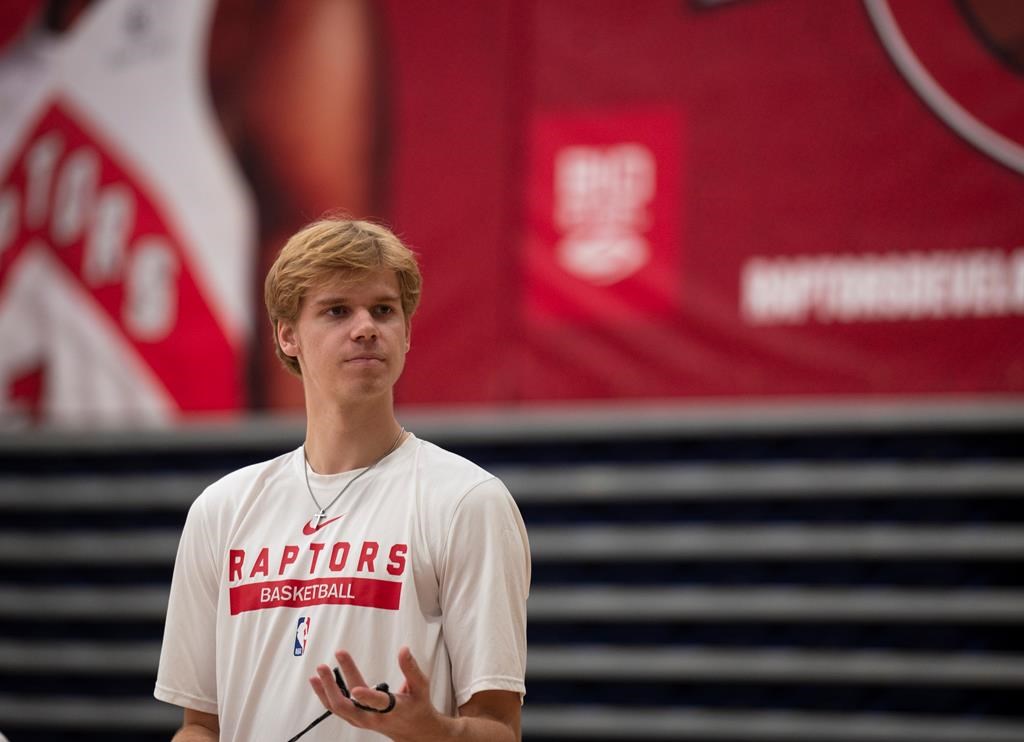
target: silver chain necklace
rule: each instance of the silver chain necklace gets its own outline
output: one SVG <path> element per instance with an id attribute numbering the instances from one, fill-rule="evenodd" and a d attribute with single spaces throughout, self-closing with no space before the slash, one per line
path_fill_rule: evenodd
<path id="1" fill-rule="evenodd" d="M 303 468 L 307 489 L 319 511 L 312 517 L 314 529 L 319 527 L 320 521 L 326 518 L 326 513 L 356 481 L 373 469 L 385 458 L 395 451 L 406 431 L 402 426 L 398 435 L 387 452 L 382 456 L 349 481 L 337 494 L 326 507 L 321 507 L 314 494 L 309 482 L 308 472 L 311 467 L 308 461 L 305 446 L 303 446 L 304 462 Z"/>

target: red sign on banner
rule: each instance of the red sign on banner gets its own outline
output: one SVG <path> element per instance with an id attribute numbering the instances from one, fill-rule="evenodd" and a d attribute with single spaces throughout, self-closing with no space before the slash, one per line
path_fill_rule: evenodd
<path id="1" fill-rule="evenodd" d="M 524 256 L 526 268 L 524 299 L 529 320 L 545 323 L 597 324 L 638 318 L 673 317 L 678 306 L 681 198 L 681 116 L 674 109 L 632 109 L 624 111 L 593 111 L 563 114 L 545 113 L 534 116 L 529 167 L 529 233 Z"/>

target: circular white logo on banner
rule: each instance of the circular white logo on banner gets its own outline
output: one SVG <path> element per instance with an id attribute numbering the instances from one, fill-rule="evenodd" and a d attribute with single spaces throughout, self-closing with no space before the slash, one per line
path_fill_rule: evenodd
<path id="1" fill-rule="evenodd" d="M 650 248 L 646 240 L 634 234 L 613 233 L 604 235 L 572 236 L 559 243 L 557 256 L 560 264 L 567 272 L 596 285 L 610 285 L 626 278 L 640 270 L 649 260 Z"/>
<path id="2" fill-rule="evenodd" d="M 937 116 L 962 137 L 987 155 L 1019 173 L 1024 173 L 1024 133 L 1021 129 L 1020 107 L 1016 103 L 1024 91 L 1021 40 L 1024 30 L 1024 11 L 1020 3 L 994 3 L 981 0 L 961 0 L 957 5 L 956 16 L 935 27 L 943 33 L 921 33 L 922 27 L 932 30 L 936 10 L 947 12 L 946 7 L 927 3 L 895 3 L 890 0 L 865 0 L 867 11 L 888 54 L 905 79 Z M 997 96 L 986 98 L 983 105 L 971 100 L 970 88 L 953 89 L 947 82 L 954 78 L 966 55 L 980 60 L 985 86 L 998 92 Z"/>

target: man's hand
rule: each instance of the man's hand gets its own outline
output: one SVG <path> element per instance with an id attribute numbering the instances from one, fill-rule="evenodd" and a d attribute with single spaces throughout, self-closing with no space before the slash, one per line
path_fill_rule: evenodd
<path id="1" fill-rule="evenodd" d="M 339 651 L 335 654 L 343 678 L 351 694 L 351 699 L 345 698 L 333 677 L 331 670 L 325 664 L 317 667 L 317 676 L 309 679 L 314 691 L 326 708 L 353 726 L 379 732 L 395 740 L 444 738 L 444 718 L 433 706 L 429 697 L 429 681 L 421 670 L 407 647 L 403 647 L 398 655 L 399 666 L 405 677 L 405 682 L 400 692 L 394 694 L 396 698 L 394 709 L 386 715 L 362 710 L 354 705 L 353 701 L 372 708 L 385 709 L 390 701 L 388 695 L 369 686 L 349 652 Z"/>
<path id="2" fill-rule="evenodd" d="M 350 654 L 344 650 L 335 653 L 342 676 L 351 695 L 351 699 L 345 698 L 335 681 L 331 669 L 325 665 L 317 666 L 317 676 L 310 678 L 310 684 L 323 705 L 334 714 L 353 726 L 378 732 L 398 742 L 421 742 L 449 740 L 457 736 L 464 740 L 485 740 L 489 742 L 511 742 L 518 738 L 518 694 L 501 694 L 515 697 L 515 724 L 491 715 L 452 717 L 442 714 L 432 705 L 428 678 L 421 670 L 407 647 L 402 647 L 398 656 L 399 666 L 405 678 L 404 686 L 395 694 L 395 705 L 392 711 L 384 714 L 359 709 L 352 701 L 376 709 L 386 709 L 390 701 L 387 693 L 376 690 L 368 685 Z"/>

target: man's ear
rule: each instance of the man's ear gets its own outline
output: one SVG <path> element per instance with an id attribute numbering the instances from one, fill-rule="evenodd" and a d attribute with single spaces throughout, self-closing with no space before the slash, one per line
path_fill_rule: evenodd
<path id="1" fill-rule="evenodd" d="M 405 351 L 408 352 L 411 347 L 411 322 L 406 321 L 406 334 Z"/>
<path id="2" fill-rule="evenodd" d="M 277 336 L 278 342 L 282 350 L 286 355 L 297 358 L 299 350 L 298 341 L 292 323 L 282 320 L 278 320 L 275 331 Z"/>

